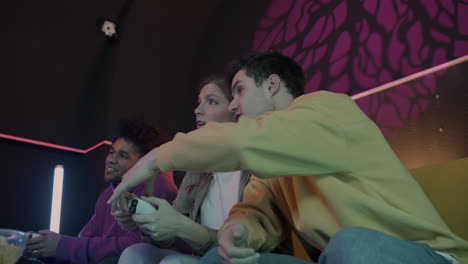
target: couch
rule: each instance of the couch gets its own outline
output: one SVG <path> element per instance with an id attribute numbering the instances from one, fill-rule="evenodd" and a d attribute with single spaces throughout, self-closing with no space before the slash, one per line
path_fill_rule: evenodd
<path id="1" fill-rule="evenodd" d="M 415 179 L 416 179 L 439 213 L 452 231 L 463 239 L 468 240 L 468 157 L 460 159 L 454 160 L 434 165 L 409 170 Z M 310 260 L 302 246 L 295 236 L 293 236 L 294 255 L 300 258 Z"/>

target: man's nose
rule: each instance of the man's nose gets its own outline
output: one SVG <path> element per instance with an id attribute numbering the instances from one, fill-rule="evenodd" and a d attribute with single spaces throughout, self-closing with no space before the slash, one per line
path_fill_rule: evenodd
<path id="1" fill-rule="evenodd" d="M 116 158 L 114 154 L 115 153 L 109 153 L 106 159 L 106 163 L 116 163 Z"/>
<path id="2" fill-rule="evenodd" d="M 228 108 L 229 111 L 233 113 L 236 113 L 238 109 L 238 102 L 237 102 L 238 100 L 237 99 L 233 99 L 229 105 Z"/>

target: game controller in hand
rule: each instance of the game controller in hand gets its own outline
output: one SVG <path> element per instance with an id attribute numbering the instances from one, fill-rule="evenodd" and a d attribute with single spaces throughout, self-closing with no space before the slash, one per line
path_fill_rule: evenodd
<path id="1" fill-rule="evenodd" d="M 141 199 L 137 198 L 133 198 L 129 197 L 127 200 L 127 203 L 129 207 L 128 211 L 132 214 L 151 214 L 156 212 L 156 208 L 154 206 L 147 202 Z"/>
<path id="2" fill-rule="evenodd" d="M 29 231 L 26 233 L 30 234 L 28 236 L 29 239 L 33 238 L 38 237 L 41 235 L 33 231 Z"/>

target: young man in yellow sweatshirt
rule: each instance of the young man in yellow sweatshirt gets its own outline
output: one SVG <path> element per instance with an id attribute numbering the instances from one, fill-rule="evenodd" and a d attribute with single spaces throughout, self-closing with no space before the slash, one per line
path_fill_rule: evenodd
<path id="1" fill-rule="evenodd" d="M 269 180 L 254 180 L 246 188 L 243 201 L 232 209 L 229 218 L 218 234 L 219 248 L 211 251 L 202 259 L 202 263 L 306 263 L 290 256 L 259 252 L 270 252 L 292 232 L 298 234 L 314 259 L 320 253 L 318 263 L 462 263 L 468 259 L 468 243 L 450 231 L 420 187 L 394 154 L 378 128 L 347 95 L 324 92 L 317 92 L 303 95 L 304 77 L 301 69 L 293 60 L 276 53 L 258 53 L 243 59 L 234 65 L 231 81 L 234 99 L 231 103 L 231 108 L 239 119 L 237 123 L 209 124 L 199 130 L 186 134 L 179 133 L 172 141 L 151 152 L 140 160 L 126 175 L 110 201 L 115 201 L 117 197 L 130 187 L 150 179 L 154 171 L 190 170 L 195 171 L 218 171 L 251 170 L 255 176 Z"/>

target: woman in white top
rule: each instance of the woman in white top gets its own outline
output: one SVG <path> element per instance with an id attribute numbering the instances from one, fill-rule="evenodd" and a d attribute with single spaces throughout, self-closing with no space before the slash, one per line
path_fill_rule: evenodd
<path id="1" fill-rule="evenodd" d="M 120 215 L 116 217 L 123 228 L 130 230 L 139 227 L 143 237 L 148 243 L 135 244 L 127 248 L 120 257 L 119 262 L 124 264 L 153 263 L 198 263 L 199 257 L 217 245 L 217 231 L 227 217 L 232 206 L 242 199 L 243 190 L 250 179 L 250 173 L 246 172 L 237 171 L 233 172 L 214 173 L 202 172 L 189 172 L 185 175 L 180 187 L 178 195 L 172 206 L 163 200 L 153 197 L 143 198 L 157 207 L 157 212 L 149 215 Z M 202 83 L 198 98 L 198 106 L 195 111 L 197 129 L 211 122 L 234 122 L 234 114 L 227 109 L 232 98 L 229 84 L 222 77 L 212 76 Z"/>

